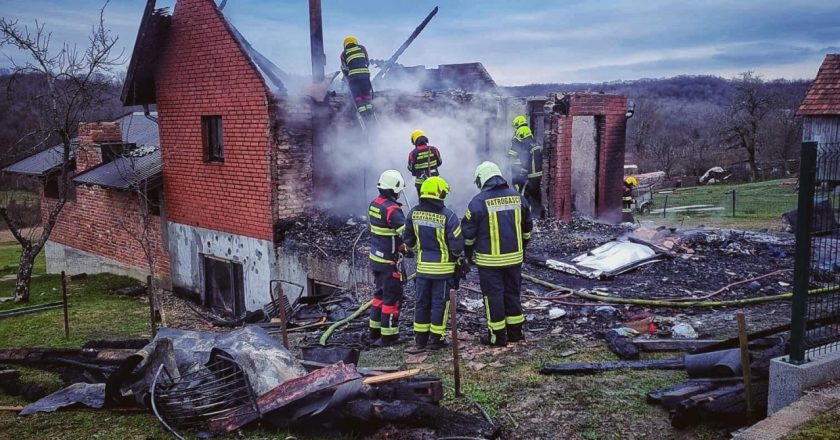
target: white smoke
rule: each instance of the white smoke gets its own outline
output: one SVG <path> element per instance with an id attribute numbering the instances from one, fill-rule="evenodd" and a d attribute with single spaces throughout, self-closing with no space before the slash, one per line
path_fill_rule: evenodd
<path id="1" fill-rule="evenodd" d="M 330 197 L 317 197 L 323 208 L 334 213 L 364 213 L 371 200 L 377 195 L 376 182 L 381 172 L 390 169 L 399 170 L 406 182 L 405 196 L 413 207 L 418 202 L 413 178 L 407 169 L 408 154 L 413 148 L 409 137 L 414 129 L 424 130 L 430 144 L 440 149 L 443 164 L 439 169 L 441 176 L 449 183 L 451 190 L 445 204 L 462 216 L 470 200 L 478 191 L 474 183 L 474 169 L 484 160 L 494 160 L 505 170 L 504 157 L 510 142 L 509 133 L 505 133 L 506 120 L 497 117 L 497 100 L 483 101 L 479 104 L 455 102 L 450 94 L 439 94 L 434 99 L 433 106 L 426 102 L 423 109 L 404 108 L 405 103 L 413 100 L 396 98 L 399 103 L 390 102 L 390 97 L 376 100 L 374 104 L 378 122 L 367 140 L 357 121 L 337 121 L 331 127 L 324 150 L 330 170 L 314 170 L 322 176 L 326 173 L 334 183 Z"/>

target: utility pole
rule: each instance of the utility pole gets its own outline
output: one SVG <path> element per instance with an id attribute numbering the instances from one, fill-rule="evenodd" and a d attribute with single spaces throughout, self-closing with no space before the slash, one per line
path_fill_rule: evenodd
<path id="1" fill-rule="evenodd" d="M 321 0 L 309 0 L 310 36 L 311 62 L 312 66 L 312 79 L 313 83 L 321 83 L 325 78 L 325 71 L 326 57 L 324 52 L 323 35 L 323 29 L 321 9 Z"/>

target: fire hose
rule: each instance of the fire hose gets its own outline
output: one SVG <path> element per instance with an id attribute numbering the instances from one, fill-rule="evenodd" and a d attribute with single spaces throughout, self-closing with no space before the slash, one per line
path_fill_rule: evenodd
<path id="1" fill-rule="evenodd" d="M 793 292 L 789 292 L 782 294 L 735 300 L 713 301 L 678 301 L 658 300 L 643 298 L 622 298 L 592 294 L 566 288 L 537 278 L 523 273 L 522 278 L 532 283 L 554 290 L 568 291 L 573 295 L 585 299 L 608 303 L 663 307 L 683 308 L 741 306 L 781 300 L 790 300 L 793 296 Z M 809 290 L 808 296 L 826 294 L 840 291 L 840 286 L 835 286 Z"/>

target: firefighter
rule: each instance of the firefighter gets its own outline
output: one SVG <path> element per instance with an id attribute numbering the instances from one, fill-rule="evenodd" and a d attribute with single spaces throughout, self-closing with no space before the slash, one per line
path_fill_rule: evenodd
<path id="1" fill-rule="evenodd" d="M 387 346 L 395 344 L 399 338 L 398 318 L 403 292 L 402 255 L 406 251 L 401 236 L 405 228 L 405 218 L 398 199 L 401 191 L 406 187 L 402 176 L 397 170 L 386 170 L 381 174 L 377 186 L 380 195 L 372 201 L 368 210 L 371 238 L 369 259 L 375 282 L 374 298 L 370 310 L 370 339 L 378 346 Z"/>
<path id="2" fill-rule="evenodd" d="M 444 200 L 449 192 L 449 186 L 442 177 L 432 176 L 425 180 L 422 185 L 419 204 L 410 211 L 403 236 L 406 247 L 415 254 L 416 262 L 414 332 L 416 349 L 428 348 L 434 350 L 446 347 L 444 339 L 449 303 L 449 291 L 456 283 L 455 277 L 460 275 L 459 267 L 468 267 L 463 255 L 464 242 L 460 222 L 456 214 L 444 205 Z"/>
<path id="3" fill-rule="evenodd" d="M 365 118 L 373 117 L 373 107 L 372 102 L 373 96 L 373 92 L 370 75 L 368 54 L 364 46 L 360 45 L 354 36 L 348 36 L 344 38 L 343 45 L 344 48 L 340 56 L 342 72 L 347 79 L 350 91 L 354 99 L 355 105 L 359 115 Z"/>
<path id="4" fill-rule="evenodd" d="M 439 176 L 438 168 L 442 165 L 442 161 L 440 153 L 437 147 L 428 145 L 428 139 L 422 130 L 416 129 L 411 134 L 411 142 L 414 147 L 409 154 L 408 161 L 408 170 L 415 179 L 415 185 L 419 199 L 421 192 L 421 186 L 426 179 L 433 176 Z"/>
<path id="5" fill-rule="evenodd" d="M 512 124 L 515 132 L 508 154 L 511 169 L 512 181 L 514 188 L 527 198 L 532 210 L 532 214 L 538 217 L 542 217 L 543 211 L 541 200 L 542 156 L 542 146 L 536 142 L 524 116 L 520 115 L 515 117 Z"/>
<path id="6" fill-rule="evenodd" d="M 503 346 L 509 343 L 524 340 L 523 327 L 525 320 L 520 298 L 521 280 L 521 266 L 524 259 L 524 251 L 531 237 L 532 223 L 528 202 L 515 190 L 509 187 L 498 166 L 492 162 L 483 162 L 475 170 L 475 182 L 480 191 L 471 201 L 462 222 L 466 256 L 477 265 L 487 320 L 488 334 L 479 340 L 484 345 Z"/>
<path id="7" fill-rule="evenodd" d="M 635 190 L 638 185 L 638 181 L 635 177 L 629 176 L 624 179 L 624 183 L 622 201 L 622 222 L 628 222 L 633 223 L 634 221 L 633 210 Z"/>

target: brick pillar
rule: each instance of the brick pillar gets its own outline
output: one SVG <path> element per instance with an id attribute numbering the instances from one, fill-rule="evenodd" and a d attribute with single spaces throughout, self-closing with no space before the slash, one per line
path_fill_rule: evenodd
<path id="1" fill-rule="evenodd" d="M 76 153 L 76 171 L 79 173 L 100 164 L 102 160 L 100 149 L 95 144 L 109 142 L 121 142 L 121 130 L 118 122 L 88 122 L 84 123 L 80 123 L 78 136 L 79 142 L 79 147 Z"/>

